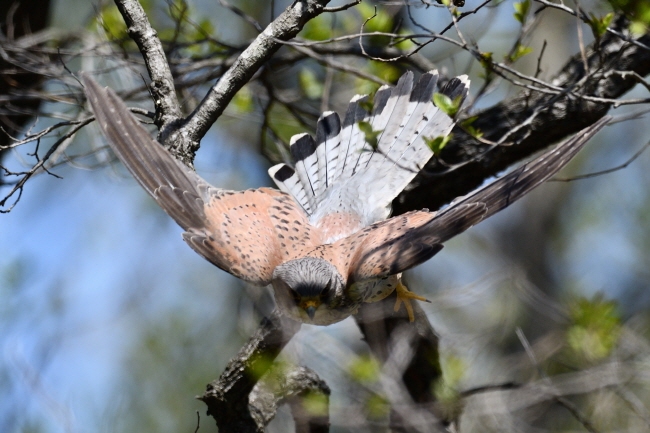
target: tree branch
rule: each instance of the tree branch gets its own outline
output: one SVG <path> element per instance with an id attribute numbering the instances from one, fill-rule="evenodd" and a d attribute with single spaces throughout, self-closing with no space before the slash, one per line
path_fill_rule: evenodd
<path id="1" fill-rule="evenodd" d="M 180 131 L 181 136 L 188 137 L 193 146 L 188 150 L 193 154 L 198 149 L 199 141 L 223 112 L 233 97 L 269 59 L 277 50 L 283 46 L 282 42 L 290 39 L 297 35 L 307 22 L 322 13 L 329 0 L 296 0 L 255 39 L 242 53 L 228 70 L 211 89 L 194 111 L 186 120 Z"/>
<path id="2" fill-rule="evenodd" d="M 392 295 L 379 302 L 362 304 L 359 313 L 354 316 L 367 344 L 374 355 L 381 363 L 385 363 L 390 356 L 389 343 L 406 327 L 415 331 L 411 338 L 411 348 L 413 354 L 402 376 L 403 383 L 414 403 L 438 417 L 433 404 L 436 399 L 432 391 L 434 385 L 441 377 L 438 348 L 439 339 L 422 309 L 417 303 L 413 303 L 415 315 L 415 323 L 410 323 L 404 308 L 396 312 L 392 311 L 396 300 L 396 292 Z M 394 410 L 391 410 L 391 425 L 400 427 L 400 431 L 411 431 L 409 420 Z"/>
<path id="3" fill-rule="evenodd" d="M 266 426 L 275 415 L 278 407 L 285 403 L 289 404 L 295 421 L 297 433 L 325 433 L 329 431 L 329 400 L 330 390 L 326 383 L 311 369 L 304 367 L 292 367 L 287 369 L 285 365 L 276 366 L 267 373 L 251 392 L 250 399 L 250 405 L 255 408 L 254 416 L 259 419 L 259 424 Z"/>
<path id="4" fill-rule="evenodd" d="M 611 104 L 591 102 L 562 95 L 550 95 L 527 91 L 522 91 L 514 97 L 480 113 L 472 126 L 483 132 L 486 139 L 496 142 L 509 133 L 512 146 L 493 146 L 482 144 L 458 127 L 453 130 L 454 137 L 442 152 L 440 159 L 432 159 L 425 169 L 414 181 L 414 188 L 401 194 L 393 203 L 394 214 L 398 214 L 423 208 L 436 209 L 457 197 L 467 194 L 492 176 L 516 162 L 593 123 L 607 113 Z M 650 52 L 637 44 L 629 43 L 608 32 L 599 44 L 590 46 L 588 58 L 590 74 L 585 74 L 584 63 L 579 52 L 573 56 L 550 82 L 554 85 L 587 95 L 608 98 L 618 98 L 637 84 L 636 76 L 647 76 L 650 72 Z M 625 32 L 627 21 L 620 17 L 615 24 L 616 31 Z M 606 73 L 613 70 L 635 72 L 626 76 Z M 645 35 L 637 41 L 645 45 L 650 44 L 650 35 Z"/>
<path id="5" fill-rule="evenodd" d="M 127 26 L 128 34 L 137 45 L 144 60 L 149 75 L 152 81 L 149 87 L 153 97 L 156 114 L 153 122 L 159 127 L 159 140 L 163 143 L 169 127 L 181 118 L 181 112 L 174 86 L 174 80 L 160 40 L 155 29 L 151 25 L 145 12 L 137 0 L 114 0 Z"/>
<path id="6" fill-rule="evenodd" d="M 208 406 L 208 414 L 214 417 L 221 433 L 234 432 L 241 433 L 262 431 L 265 426 L 274 416 L 267 411 L 272 407 L 262 404 L 264 399 L 258 398 L 256 404 L 249 404 L 249 395 L 259 380 L 269 369 L 280 352 L 300 328 L 299 323 L 284 317 L 276 310 L 267 318 L 263 319 L 257 331 L 235 357 L 231 360 L 219 379 L 209 384 L 204 394 L 198 398 Z"/>

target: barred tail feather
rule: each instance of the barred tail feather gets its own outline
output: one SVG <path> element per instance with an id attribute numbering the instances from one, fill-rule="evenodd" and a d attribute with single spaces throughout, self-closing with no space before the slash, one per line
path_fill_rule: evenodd
<path id="1" fill-rule="evenodd" d="M 316 152 L 316 144 L 311 136 L 307 133 L 303 133 L 292 137 L 290 144 L 290 148 L 291 154 L 295 162 L 295 171 L 299 179 L 311 208 L 314 209 L 316 206 L 315 193 L 318 189 L 319 185 L 318 172 L 318 160 Z"/>
<path id="2" fill-rule="evenodd" d="M 315 193 L 317 197 L 323 194 L 325 189 L 332 184 L 340 156 L 341 136 L 341 123 L 338 114 L 334 112 L 325 112 L 318 121 L 316 131 L 317 155 L 318 153 L 320 188 Z"/>
<path id="3" fill-rule="evenodd" d="M 407 71 L 399 80 L 397 84 L 390 93 L 390 97 L 382 108 L 381 104 L 376 104 L 373 111 L 372 130 L 379 133 L 377 150 L 381 149 L 382 143 L 391 142 L 399 135 L 400 128 L 403 127 L 403 121 L 408 118 L 410 105 L 409 102 L 413 84 L 413 74 Z M 372 157 L 376 155 L 376 151 L 373 150 L 368 152 L 364 152 L 359 161 L 359 165 L 361 169 L 366 168 Z"/>
<path id="4" fill-rule="evenodd" d="M 413 109 L 404 119 L 405 124 L 401 125 L 400 132 L 393 137 L 389 136 L 384 140 L 379 142 L 378 151 L 368 165 L 368 170 L 373 172 L 378 179 L 377 190 L 382 190 L 383 205 L 389 205 L 398 194 L 403 191 L 415 176 L 424 166 L 433 155 L 425 140 L 448 135 L 453 127 L 455 122 L 444 112 L 430 103 L 435 87 L 431 85 L 435 78 L 432 74 L 425 74 L 411 94 L 411 100 L 409 104 Z M 449 81 L 440 92 L 453 100 L 460 97 L 462 102 L 469 92 L 469 81 L 467 76 L 460 76 Z"/>
<path id="5" fill-rule="evenodd" d="M 293 196 L 296 201 L 309 216 L 312 212 L 312 208 L 309 202 L 306 191 L 295 170 L 286 164 L 281 163 L 274 166 L 269 169 L 268 172 L 270 176 L 274 181 L 280 190 Z"/>
<path id="6" fill-rule="evenodd" d="M 389 204 L 408 184 L 433 155 L 424 139 L 448 135 L 455 121 L 431 103 L 438 79 L 437 70 L 422 75 L 415 85 L 412 73 L 408 72 L 402 76 L 395 87 L 383 86 L 376 92 L 372 111 L 368 112 L 364 107 L 369 97 L 357 95 L 352 99 L 342 123 L 336 113 L 326 112 L 318 121 L 315 140 L 306 133 L 292 137 L 290 149 L 295 163 L 295 170 L 283 164 L 270 168 L 269 173 L 280 189 L 293 195 L 297 201 L 313 219 L 317 220 L 328 213 L 353 209 L 365 218 L 386 218 L 390 212 Z M 453 99 L 467 96 L 469 82 L 466 76 L 450 79 L 440 92 Z M 361 121 L 368 123 L 376 137 L 376 143 L 368 143 L 366 135 L 359 127 Z M 328 192 L 337 189 L 335 198 Z"/>
<path id="7" fill-rule="evenodd" d="M 341 133 L 342 139 L 342 146 L 345 151 L 345 158 L 339 174 L 336 180 L 342 181 L 350 178 L 354 173 L 365 143 L 361 137 L 363 136 L 359 128 L 358 123 L 369 119 L 369 114 L 361 105 L 369 100 L 367 95 L 357 95 L 352 100 L 349 105 L 343 124 Z"/>
<path id="8" fill-rule="evenodd" d="M 389 168 L 393 165 L 401 165 L 399 161 L 403 159 L 410 162 L 405 156 L 408 150 L 417 146 L 417 139 L 420 133 L 430 121 L 432 116 L 435 112 L 435 107 L 430 103 L 439 75 L 435 72 L 423 75 L 410 94 L 410 98 L 407 107 L 406 115 L 396 123 L 395 134 L 383 134 L 378 144 L 378 151 L 369 162 L 385 165 Z M 431 155 L 421 155 L 428 160 Z M 423 161 L 413 161 L 421 163 Z"/>

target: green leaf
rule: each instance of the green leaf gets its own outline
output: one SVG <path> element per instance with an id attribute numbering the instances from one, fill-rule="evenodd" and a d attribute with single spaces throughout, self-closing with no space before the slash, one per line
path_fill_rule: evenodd
<path id="1" fill-rule="evenodd" d="M 362 383 L 372 383 L 378 381 L 381 368 L 378 362 L 375 358 L 365 355 L 367 356 L 360 356 L 354 359 L 348 366 L 348 374 L 356 381 Z"/>
<path id="2" fill-rule="evenodd" d="M 439 155 L 442 150 L 451 139 L 453 134 L 451 134 L 444 136 L 438 136 L 433 138 L 425 137 L 424 136 L 424 140 L 428 147 L 431 149 L 435 156 L 439 156 Z"/>
<path id="3" fill-rule="evenodd" d="M 570 307 L 570 315 L 572 324 L 567 331 L 566 337 L 568 345 L 579 358 L 591 362 L 599 360 L 608 356 L 616 345 L 622 329 L 622 323 L 616 302 L 604 300 L 600 295 L 591 300 L 581 298 Z"/>
<path id="4" fill-rule="evenodd" d="M 463 120 L 460 124 L 461 128 L 471 136 L 478 139 L 484 136 L 482 131 L 474 127 L 473 124 L 479 116 L 474 116 Z"/>
<path id="5" fill-rule="evenodd" d="M 491 81 L 494 75 L 493 58 L 493 52 L 484 52 L 480 53 L 480 57 L 479 62 L 484 69 L 485 72 L 480 75 L 487 81 Z"/>
<path id="6" fill-rule="evenodd" d="M 328 14 L 323 14 L 309 21 L 304 25 L 303 29 L 300 34 L 304 38 L 309 40 L 322 41 L 332 38 L 331 19 Z"/>
<path id="7" fill-rule="evenodd" d="M 612 12 L 602 17 L 594 16 L 596 15 L 591 14 L 587 22 L 591 29 L 593 34 L 596 39 L 600 39 L 606 32 L 614 17 L 614 13 Z"/>
<path id="8" fill-rule="evenodd" d="M 385 418 L 389 414 L 390 410 L 390 405 L 388 400 L 384 396 L 377 394 L 373 394 L 368 397 L 365 403 L 365 410 L 371 418 L 380 419 Z"/>
<path id="9" fill-rule="evenodd" d="M 377 61 L 371 61 L 368 66 L 371 73 L 385 81 L 394 83 L 400 78 L 404 71 L 393 63 Z"/>
<path id="10" fill-rule="evenodd" d="M 305 68 L 299 72 L 299 82 L 300 86 L 304 93 L 309 99 L 317 99 L 322 97 L 324 89 L 323 82 L 319 81 L 315 73 L 311 69 Z"/>
<path id="11" fill-rule="evenodd" d="M 609 0 L 609 2 L 613 8 L 617 13 L 623 13 L 630 22 L 629 29 L 633 37 L 640 37 L 646 34 L 650 31 L 650 3 L 646 0 Z"/>
<path id="12" fill-rule="evenodd" d="M 439 93 L 435 93 L 433 96 L 433 100 L 434 104 L 449 116 L 453 118 L 458 112 L 460 108 L 462 97 L 461 99 L 461 95 L 453 100 L 446 95 Z"/>
<path id="13" fill-rule="evenodd" d="M 100 22 L 103 26 L 105 33 L 109 39 L 118 41 L 128 39 L 127 28 L 119 11 L 114 4 L 108 4 L 101 10 L 101 18 Z"/>
<path id="14" fill-rule="evenodd" d="M 530 9 L 531 1 L 529 0 L 525 0 L 514 4 L 515 11 L 514 16 L 516 20 L 523 24 L 525 22 L 527 14 Z"/>
<path id="15" fill-rule="evenodd" d="M 518 44 L 515 49 L 510 55 L 506 57 L 506 60 L 512 63 L 516 62 L 520 58 L 533 52 L 533 48 L 519 44 Z"/>
<path id="16" fill-rule="evenodd" d="M 416 46 L 414 42 L 409 38 L 406 38 L 411 35 L 412 35 L 412 32 L 408 31 L 409 30 L 401 29 L 398 34 L 404 38 L 399 42 L 395 44 L 395 47 L 403 51 L 411 51 L 416 48 Z"/>
<path id="17" fill-rule="evenodd" d="M 442 377 L 433 385 L 433 390 L 446 419 L 455 419 L 461 413 L 463 404 L 461 396 L 458 390 L 467 372 L 467 367 L 464 361 L 460 357 L 453 355 L 447 355 L 442 360 Z"/>
<path id="18" fill-rule="evenodd" d="M 252 94 L 248 86 L 244 86 L 243 88 L 238 91 L 235 95 L 233 99 L 232 104 L 238 111 L 243 113 L 247 113 L 252 111 L 254 107 L 253 98 Z"/>
<path id="19" fill-rule="evenodd" d="M 303 407 L 311 416 L 324 416 L 328 414 L 329 410 L 329 400 L 328 396 L 321 393 L 313 392 L 309 392 L 303 397 L 302 402 Z"/>
<path id="20" fill-rule="evenodd" d="M 368 97 L 367 99 L 359 101 L 359 106 L 366 111 L 366 112 L 371 113 L 373 108 L 373 102 L 372 98 Z"/>
<path id="21" fill-rule="evenodd" d="M 378 137 L 384 130 L 380 130 L 376 131 L 372 129 L 372 125 L 368 122 L 362 121 L 357 122 L 359 129 L 365 136 L 365 140 L 372 148 L 372 149 L 376 150 L 378 146 Z"/>
<path id="22" fill-rule="evenodd" d="M 636 38 L 640 37 L 646 34 L 647 32 L 648 25 L 643 23 L 643 22 L 634 20 L 630 24 L 630 25 L 629 29 L 632 35 Z"/>

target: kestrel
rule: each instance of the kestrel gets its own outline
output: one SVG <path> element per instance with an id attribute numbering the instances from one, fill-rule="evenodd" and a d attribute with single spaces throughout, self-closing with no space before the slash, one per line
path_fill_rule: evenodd
<path id="1" fill-rule="evenodd" d="M 335 323 L 355 313 L 363 302 L 379 301 L 397 289 L 399 302 L 404 301 L 412 321 L 409 299 L 422 299 L 401 285 L 401 273 L 429 259 L 441 250 L 444 242 L 509 205 L 546 180 L 569 161 L 593 135 L 607 123 L 607 117 L 585 129 L 566 142 L 466 197 L 459 198 L 439 212 L 415 211 L 390 218 L 391 203 L 433 156 L 429 144 L 447 136 L 455 122 L 431 102 L 438 77 L 436 70 L 422 75 L 415 85 L 412 72 L 404 74 L 393 89 L 385 85 L 376 92 L 373 102 L 366 96 L 354 96 L 342 121 L 335 112 L 325 112 L 317 123 L 315 139 L 307 134 L 295 135 L 289 145 L 295 168 L 280 163 L 268 171 L 280 189 L 262 188 L 239 191 L 229 191 L 212 186 L 175 158 L 149 135 L 114 92 L 83 75 L 85 90 L 99 125 L 115 153 L 140 184 L 184 230 L 183 238 L 191 248 L 218 267 L 254 285 L 272 285 L 277 305 L 285 315 L 302 322 L 320 325 Z M 463 75 L 448 81 L 439 92 L 461 103 L 468 92 L 469 79 Z"/>

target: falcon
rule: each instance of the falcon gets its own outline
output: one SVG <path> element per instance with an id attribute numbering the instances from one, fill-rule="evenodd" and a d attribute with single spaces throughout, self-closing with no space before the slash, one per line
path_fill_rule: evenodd
<path id="1" fill-rule="evenodd" d="M 425 300 L 407 289 L 401 282 L 402 272 L 428 260 L 442 249 L 444 242 L 511 204 L 543 182 L 565 165 L 609 119 L 604 118 L 548 152 L 467 196 L 459 198 L 438 212 L 414 211 L 390 218 L 391 204 L 434 155 L 429 145 L 448 136 L 455 121 L 432 102 L 439 74 L 433 70 L 422 75 L 415 84 L 412 72 L 404 73 L 394 88 L 383 86 L 373 96 L 354 96 L 342 121 L 335 112 L 325 112 L 317 122 L 315 138 L 307 134 L 294 135 L 289 145 L 295 165 L 278 164 L 268 171 L 280 190 L 263 188 L 235 191 L 221 189 L 210 185 L 153 139 L 112 90 L 103 88 L 85 74 L 82 78 L 86 94 L 100 127 L 114 152 L 139 183 L 184 230 L 183 239 L 196 252 L 221 269 L 254 285 L 272 286 L 276 302 L 283 314 L 307 324 L 329 325 L 356 313 L 362 303 L 379 301 L 397 290 L 397 310 L 403 302 L 412 322 L 413 314 L 410 299 Z M 459 106 L 468 93 L 469 81 L 465 75 L 449 80 L 439 91 Z"/>

